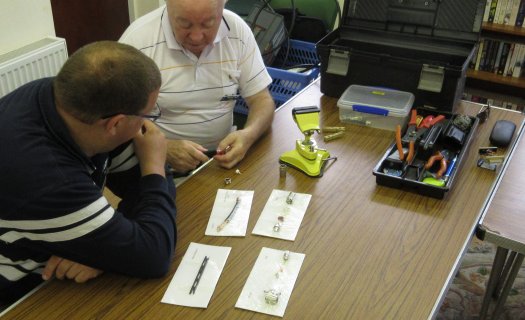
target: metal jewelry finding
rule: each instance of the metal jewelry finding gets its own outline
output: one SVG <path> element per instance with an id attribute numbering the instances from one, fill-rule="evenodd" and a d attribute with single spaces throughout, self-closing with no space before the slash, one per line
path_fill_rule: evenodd
<path id="1" fill-rule="evenodd" d="M 274 289 L 269 289 L 271 290 L 264 290 L 265 297 L 265 301 L 266 303 L 271 305 L 275 305 L 278 303 L 281 293 Z"/>
<path id="2" fill-rule="evenodd" d="M 284 261 L 286 262 L 290 257 L 290 252 L 291 251 L 288 250 L 284 251 L 283 258 Z"/>
<path id="3" fill-rule="evenodd" d="M 286 199 L 286 203 L 289 204 L 293 204 L 293 200 L 295 196 L 295 193 L 291 192 L 290 192 Z"/>

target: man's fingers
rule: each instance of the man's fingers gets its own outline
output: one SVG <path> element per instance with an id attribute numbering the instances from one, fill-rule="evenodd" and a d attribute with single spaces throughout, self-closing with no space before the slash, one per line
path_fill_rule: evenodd
<path id="1" fill-rule="evenodd" d="M 49 280 L 53 275 L 54 274 L 57 267 L 63 259 L 59 257 L 55 256 L 51 256 L 51 257 L 46 264 L 46 265 L 42 273 L 42 278 L 45 280 Z"/>

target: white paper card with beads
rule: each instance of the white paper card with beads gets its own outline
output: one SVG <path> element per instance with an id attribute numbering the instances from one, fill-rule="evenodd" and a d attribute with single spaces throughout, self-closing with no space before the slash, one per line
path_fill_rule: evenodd
<path id="1" fill-rule="evenodd" d="M 277 238 L 291 241 L 295 240 L 297 234 L 311 198 L 310 194 L 297 193 L 288 191 L 274 189 L 271 194 L 252 232 L 254 234 Z"/>
<path id="2" fill-rule="evenodd" d="M 204 235 L 215 236 L 245 236 L 246 234 L 247 227 L 254 191 L 242 190 L 234 190 L 218 189 L 211 215 Z"/>
<path id="3" fill-rule="evenodd" d="M 285 250 L 279 250 L 263 247 L 237 301 L 235 306 L 239 308 L 267 314 L 277 316 L 283 317 L 303 262 L 306 254 L 292 252 Z"/>

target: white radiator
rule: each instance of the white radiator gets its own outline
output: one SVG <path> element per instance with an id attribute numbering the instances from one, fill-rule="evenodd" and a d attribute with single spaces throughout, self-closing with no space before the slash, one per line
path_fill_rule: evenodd
<path id="1" fill-rule="evenodd" d="M 58 72 L 68 57 L 65 39 L 53 37 L 48 37 L 21 48 L 0 56 L 0 97 L 4 96 L 15 89 L 28 82 L 45 77 L 55 76 Z"/>

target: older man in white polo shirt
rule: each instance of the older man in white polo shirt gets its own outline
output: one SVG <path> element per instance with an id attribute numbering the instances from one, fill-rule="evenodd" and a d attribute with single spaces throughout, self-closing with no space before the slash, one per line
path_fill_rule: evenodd
<path id="1" fill-rule="evenodd" d="M 134 46 L 153 59 L 158 65 L 162 75 L 162 85 L 157 103 L 162 111 L 162 116 L 157 122 L 169 140 L 168 145 L 168 161 L 177 172 L 186 172 L 195 168 L 201 163 L 208 160 L 208 155 L 212 154 L 222 167 L 231 168 L 241 161 L 250 147 L 271 125 L 275 108 L 273 99 L 268 89 L 271 79 L 267 71 L 251 29 L 238 15 L 224 8 L 226 0 L 167 0 L 166 5 L 136 20 L 123 34 L 120 41 Z M 238 93 L 244 98 L 249 108 L 247 122 L 242 130 L 232 131 L 234 103 Z"/>

